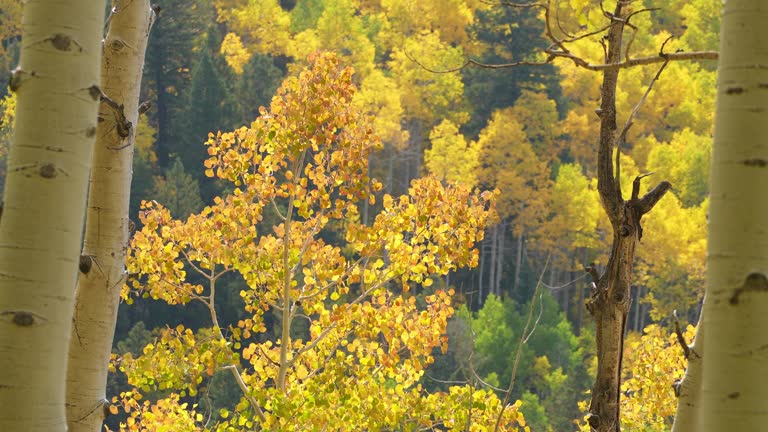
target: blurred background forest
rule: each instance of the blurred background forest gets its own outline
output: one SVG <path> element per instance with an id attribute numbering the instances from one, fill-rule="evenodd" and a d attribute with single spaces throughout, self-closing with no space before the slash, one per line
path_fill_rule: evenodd
<path id="1" fill-rule="evenodd" d="M 251 124 L 287 76 L 298 73 L 315 50 L 334 50 L 353 71 L 358 91 L 353 102 L 371 115 L 384 147 L 370 157 L 370 171 L 390 195 L 405 193 L 412 179 L 431 174 L 443 180 L 463 182 L 482 189 L 499 189 L 498 218 L 486 232 L 478 268 L 458 271 L 415 292 L 421 296 L 453 286 L 458 313 L 450 320 L 448 354 L 437 353 L 421 382 L 427 389 L 442 389 L 450 382 L 476 380 L 492 388 L 506 386 L 529 304 L 540 275 L 544 286 L 539 323 L 520 360 L 513 400 L 518 399 L 532 431 L 573 431 L 593 378 L 593 327 L 583 305 L 590 292 L 584 266 L 606 264 L 611 228 L 600 207 L 595 178 L 600 76 L 563 60 L 553 65 L 493 69 L 469 66 L 450 73 L 433 73 L 460 67 L 469 57 L 490 64 L 544 60 L 538 51 L 546 46 L 538 10 L 499 6 L 474 0 L 160 0 L 161 14 L 151 33 L 143 80 L 142 98 L 152 106 L 141 118 L 135 147 L 131 218 L 137 220 L 141 200 L 156 200 L 181 219 L 204 208 L 232 187 L 204 175 L 208 134 Z M 672 183 L 673 189 L 644 220 L 644 234 L 635 267 L 627 370 L 630 387 L 639 352 L 652 357 L 650 345 L 666 349 L 673 309 L 686 321 L 695 322 L 701 307 L 706 244 L 707 180 L 712 140 L 716 64 L 677 61 L 669 65 L 636 118 L 621 154 L 623 182 L 647 171 Z M 660 7 L 636 19 L 633 52 L 652 53 L 671 35 L 665 50 L 717 50 L 720 2 L 705 0 L 644 1 L 637 7 Z M 181 324 L 192 329 L 208 325 L 200 305 L 175 306 L 139 298 L 133 305 L 121 305 L 114 351 L 140 353 L 157 328 Z M 0 2 L 0 69 L 6 77 L 17 62 L 20 24 L 20 1 L 4 0 Z M 628 116 L 659 67 L 653 65 L 622 70 L 617 97 L 620 122 Z M 597 1 L 562 0 L 556 7 L 564 29 L 577 29 L 602 18 Z M 233 275 L 220 283 L 219 314 L 223 327 L 246 317 L 239 294 L 246 282 Z M 216 374 L 206 386 L 215 406 L 224 406 L 241 396 L 229 375 Z M 3 90 L 0 138 L 5 149 L 12 135 L 14 99 Z M 601 45 L 588 38 L 573 45 L 584 58 L 602 59 Z M 645 430 L 666 430 L 671 415 L 661 411 L 656 423 Z M 125 377 L 115 374 L 108 395 L 126 388 Z M 671 393 L 669 374 L 656 371 L 664 391 Z M 375 205 L 360 212 L 364 222 L 378 213 Z M 277 323 L 266 316 L 267 334 L 278 332 Z M 649 343 L 638 337 L 647 327 Z"/>

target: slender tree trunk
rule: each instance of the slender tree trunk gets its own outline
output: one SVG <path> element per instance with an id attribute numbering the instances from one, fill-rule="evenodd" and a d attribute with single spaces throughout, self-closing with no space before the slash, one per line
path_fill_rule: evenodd
<path id="1" fill-rule="evenodd" d="M 515 269 L 513 287 L 513 292 L 517 293 L 519 288 L 520 282 L 521 267 L 523 262 L 522 258 L 523 252 L 523 233 L 517 236 L 516 243 Z"/>
<path id="2" fill-rule="evenodd" d="M 586 288 L 584 283 L 579 282 L 577 286 L 578 291 L 577 300 L 578 303 L 576 323 L 574 334 L 577 336 L 580 336 L 580 331 L 583 324 L 583 312 L 585 308 L 584 305 L 584 292 Z"/>
<path id="3" fill-rule="evenodd" d="M 639 326 L 640 324 L 640 316 L 642 312 L 640 301 L 641 296 L 643 288 L 640 286 L 636 287 L 635 300 L 635 313 L 633 326 L 633 330 L 637 332 L 641 330 Z"/>
<path id="4" fill-rule="evenodd" d="M 703 357 L 704 349 L 704 327 L 701 318 L 700 318 L 693 344 L 688 347 L 685 341 L 679 341 L 686 347 L 683 354 L 688 361 L 688 365 L 684 377 L 681 382 L 674 384 L 675 393 L 678 397 L 678 404 L 672 432 L 677 432 L 700 431 L 699 414 L 702 408 L 701 395 Z"/>
<path id="5" fill-rule="evenodd" d="M 158 164 L 162 167 L 166 167 L 170 165 L 171 129 L 170 97 L 167 89 L 166 76 L 163 69 L 165 64 L 157 59 L 163 55 L 162 52 L 167 48 L 160 44 L 153 46 L 151 59 L 156 59 L 148 64 L 150 71 L 150 76 L 154 76 L 155 84 L 154 82 L 155 98 L 153 104 L 156 111 L 157 127 L 158 135 L 157 133 L 156 151 L 158 160 Z M 162 38 L 157 41 L 163 42 Z"/>
<path id="6" fill-rule="evenodd" d="M 725 3 L 722 17 L 713 156 L 711 167 L 711 201 L 709 215 L 706 298 L 703 314 L 705 355 L 699 422 L 704 432 L 715 431 L 739 432 L 765 430 L 768 423 L 768 362 L 766 358 L 768 343 L 768 213 L 768 126 L 768 3 L 756 0 L 730 0 Z"/>
<path id="7" fill-rule="evenodd" d="M 501 283 L 503 275 L 504 261 L 504 256 L 506 229 L 506 224 L 502 223 L 497 227 L 498 231 L 497 262 L 496 268 L 495 291 L 497 296 L 501 297 Z"/>
<path id="8" fill-rule="evenodd" d="M 588 421 L 592 429 L 599 432 L 620 432 L 620 394 L 624 333 L 631 302 L 630 288 L 636 247 L 642 236 L 641 217 L 650 211 L 671 186 L 668 182 L 662 182 L 646 194 L 639 197 L 641 175 L 634 180 L 630 200 L 624 200 L 620 186 L 617 157 L 617 172 L 614 173 L 614 151 L 627 130 L 617 133 L 616 112 L 616 91 L 619 69 L 611 68 L 604 70 L 601 88 L 601 104 L 598 113 L 600 120 L 600 138 L 598 150 L 598 189 L 602 204 L 611 222 L 613 230 L 613 242 L 610 256 L 603 274 L 599 276 L 595 268 L 588 268 L 596 287 L 587 305 L 587 309 L 595 319 L 596 327 L 597 374 L 592 393 Z M 622 40 L 626 13 L 623 8 L 628 3 L 619 1 L 613 11 L 611 24 L 605 39 L 606 49 L 606 64 L 618 63 L 622 58 Z"/>
<path id="9" fill-rule="evenodd" d="M 559 273 L 553 266 L 549 270 L 549 276 L 546 284 L 552 287 L 557 287 L 558 284 L 557 281 Z M 563 305 L 562 287 L 561 288 L 556 290 L 556 291 L 552 293 L 553 297 L 557 302 L 562 311 L 566 309 Z"/>
<path id="10" fill-rule="evenodd" d="M 493 227 L 491 240 L 490 261 L 489 281 L 489 285 L 488 294 L 495 294 L 495 287 L 496 273 L 498 264 L 497 253 L 497 247 L 498 225 Z"/>
<path id="11" fill-rule="evenodd" d="M 66 431 L 65 408 L 65 384 L 67 351 L 73 310 L 73 301 L 93 144 L 96 135 L 97 109 L 101 92 L 99 86 L 100 43 L 103 26 L 104 3 L 99 1 L 61 1 L 56 2 L 28 1 L 24 3 L 23 36 L 20 62 L 11 79 L 11 88 L 18 96 L 14 142 L 10 149 L 0 232 L 0 431 Z"/>
<path id="12" fill-rule="evenodd" d="M 485 259 L 486 253 L 485 254 L 486 247 L 487 237 L 486 235 L 480 244 L 480 253 L 478 269 L 478 289 L 479 293 L 478 298 L 478 308 L 481 308 L 484 303 L 483 292 L 483 282 L 484 284 L 483 275 L 485 266 L 486 258 Z"/>
<path id="13" fill-rule="evenodd" d="M 580 334 L 580 330 L 583 325 L 583 316 L 585 308 L 585 300 L 584 293 L 587 288 L 587 283 L 579 283 L 578 302 L 578 316 L 576 329 L 575 333 L 578 337 Z M 587 260 L 587 249 L 582 247 L 582 261 L 586 266 Z"/>
<path id="14" fill-rule="evenodd" d="M 133 144 L 138 116 L 139 91 L 149 30 L 155 15 L 148 0 L 118 0 L 114 5 L 104 46 L 104 56 L 101 69 L 104 94 L 113 102 L 101 103 L 96 146 L 94 152 L 85 235 L 75 302 L 75 308 L 67 374 L 67 418 L 70 432 L 99 432 L 107 411 L 103 408 L 107 403 L 105 392 L 109 361 L 116 322 L 120 291 L 125 279 L 125 256 L 129 235 L 129 199 L 132 174 Z"/>

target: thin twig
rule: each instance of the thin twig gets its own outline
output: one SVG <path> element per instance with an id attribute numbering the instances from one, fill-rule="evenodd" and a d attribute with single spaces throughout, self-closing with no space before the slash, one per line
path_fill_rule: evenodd
<path id="1" fill-rule="evenodd" d="M 617 143 L 617 149 L 621 142 L 621 141 L 625 141 L 627 133 L 632 124 L 632 121 L 647 98 L 654 85 L 659 79 L 661 74 L 668 64 L 669 60 L 664 61 L 664 62 L 650 82 L 646 90 L 638 102 L 633 109 L 626 121 L 624 127 L 619 135 Z M 664 55 L 662 45 L 662 50 L 659 55 Z"/>
<path id="2" fill-rule="evenodd" d="M 507 405 L 509 402 L 515 381 L 517 369 L 522 352 L 523 345 L 524 345 L 536 329 L 536 324 L 531 329 L 531 324 L 533 317 L 533 312 L 535 307 L 537 295 L 550 260 L 550 256 L 548 256 L 535 288 L 529 307 L 528 316 L 525 326 L 521 334 L 516 353 L 509 385 L 503 402 L 494 428 L 494 432 L 498 431 Z"/>
<path id="3" fill-rule="evenodd" d="M 540 321 L 544 311 L 543 300 L 543 294 L 539 293 L 539 313 L 530 332 L 526 337 L 523 343 L 527 343 L 531 336 L 532 336 Z"/>
<path id="4" fill-rule="evenodd" d="M 525 8 L 540 7 L 544 8 L 549 6 L 542 3 L 535 2 L 527 3 L 517 3 L 506 1 L 491 2 L 489 1 L 481 0 L 481 3 L 488 5 L 495 6 L 503 6 L 515 8 Z"/>
<path id="5" fill-rule="evenodd" d="M 582 279 L 583 279 L 589 276 L 589 274 L 585 272 L 584 274 L 562 285 L 557 286 L 553 286 L 547 285 L 548 284 L 542 282 L 541 285 L 553 292 L 567 287 L 574 284 Z"/>
<path id="6" fill-rule="evenodd" d="M 299 349 L 299 350 L 295 352 L 292 358 L 286 361 L 287 367 L 292 367 L 303 354 L 317 346 L 337 325 L 338 321 L 335 321 L 323 330 L 313 341 Z M 352 306 L 361 302 L 370 295 L 370 293 L 384 285 L 394 278 L 395 275 L 390 275 L 372 286 L 353 301 L 347 304 L 348 306 Z"/>
<path id="7" fill-rule="evenodd" d="M 200 268 L 193 263 L 188 254 L 184 249 L 180 249 L 181 254 L 182 254 L 187 262 L 194 270 L 208 280 L 209 276 L 209 275 L 201 270 Z"/>
<path id="8" fill-rule="evenodd" d="M 655 83 L 659 80 L 661 74 L 670 61 L 666 59 L 650 82 L 646 90 L 628 117 L 621 132 L 617 137 L 617 140 L 615 144 L 616 150 L 616 182 L 619 195 L 621 197 L 620 180 L 620 162 L 621 144 L 626 142 L 626 137 L 629 130 L 633 123 L 634 118 L 643 104 L 646 100 Z M 667 55 L 662 50 L 671 37 L 662 44 L 659 55 L 663 56 Z"/>
<path id="9" fill-rule="evenodd" d="M 240 375 L 236 365 L 228 365 L 221 368 L 231 370 L 232 374 L 241 390 L 244 396 L 255 410 L 259 417 L 262 422 L 266 420 L 264 413 L 256 400 L 250 395 L 250 391 Z"/>
<path id="10" fill-rule="evenodd" d="M 497 387 L 483 380 L 476 371 L 472 362 L 471 361 L 471 357 L 469 363 L 470 370 L 472 373 L 474 378 L 479 382 L 485 386 L 494 390 L 495 391 L 506 394 L 507 390 Z"/>
<path id="11" fill-rule="evenodd" d="M 443 384 L 452 384 L 463 385 L 468 384 L 469 381 L 465 380 L 464 381 L 448 380 L 444 380 L 438 379 L 433 377 L 428 374 L 424 374 L 425 377 L 433 381 Z"/>
<path id="12" fill-rule="evenodd" d="M 561 33 L 563 33 L 567 38 L 568 39 L 574 38 L 575 36 L 571 34 L 564 28 L 560 19 L 559 9 L 560 1 L 558 0 L 555 5 L 555 21 L 556 19 L 557 26 Z"/>

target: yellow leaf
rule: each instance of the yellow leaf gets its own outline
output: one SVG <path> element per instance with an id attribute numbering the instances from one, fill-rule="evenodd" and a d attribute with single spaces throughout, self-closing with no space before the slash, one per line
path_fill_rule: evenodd
<path id="1" fill-rule="evenodd" d="M 299 364 L 296 368 L 296 376 L 299 380 L 303 380 L 307 378 L 309 372 L 306 367 L 302 364 Z"/>

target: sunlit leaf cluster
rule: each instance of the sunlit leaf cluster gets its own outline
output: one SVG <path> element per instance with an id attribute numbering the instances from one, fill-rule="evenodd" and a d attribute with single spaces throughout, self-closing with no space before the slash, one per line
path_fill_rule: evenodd
<path id="1" fill-rule="evenodd" d="M 271 104 L 250 127 L 210 136 L 207 174 L 231 182 L 233 192 L 183 221 L 174 219 L 160 203 L 144 202 L 141 216 L 142 228 L 133 237 L 128 267 L 133 279 L 122 295 L 130 301 L 136 294 L 174 304 L 200 303 L 209 311 L 211 327 L 194 331 L 180 326 L 164 331 L 138 355 L 127 354 L 115 360 L 135 390 L 117 400 L 129 417 L 123 425 L 126 430 L 144 430 L 152 424 L 178 417 L 204 430 L 376 430 L 424 427 L 483 430 L 499 421 L 504 431 L 526 426 L 517 404 L 504 407 L 492 391 L 458 386 L 445 393 L 427 394 L 420 381 L 436 350 L 447 350 L 446 325 L 453 312 L 453 290 L 430 289 L 434 279 L 463 267 L 477 266 L 478 254 L 473 246 L 483 238 L 485 225 L 494 217 L 494 195 L 429 177 L 413 182 L 406 196 L 383 195 L 378 213 L 368 225 L 360 223 L 359 206 L 376 204 L 380 184 L 368 176 L 368 156 L 379 143 L 364 114 L 355 103 L 351 69 L 340 66 L 337 56 L 321 52 L 312 58 L 311 67 L 283 84 Z M 198 394 L 218 370 L 230 370 L 243 393 L 238 404 L 214 413 L 179 402 Z M 248 286 L 240 292 L 246 316 L 230 326 L 221 327 L 216 311 L 217 282 L 229 274 L 239 274 Z M 141 394 L 175 391 L 153 403 L 141 401 Z M 341 238 L 330 235 L 329 227 L 345 232 Z"/>

